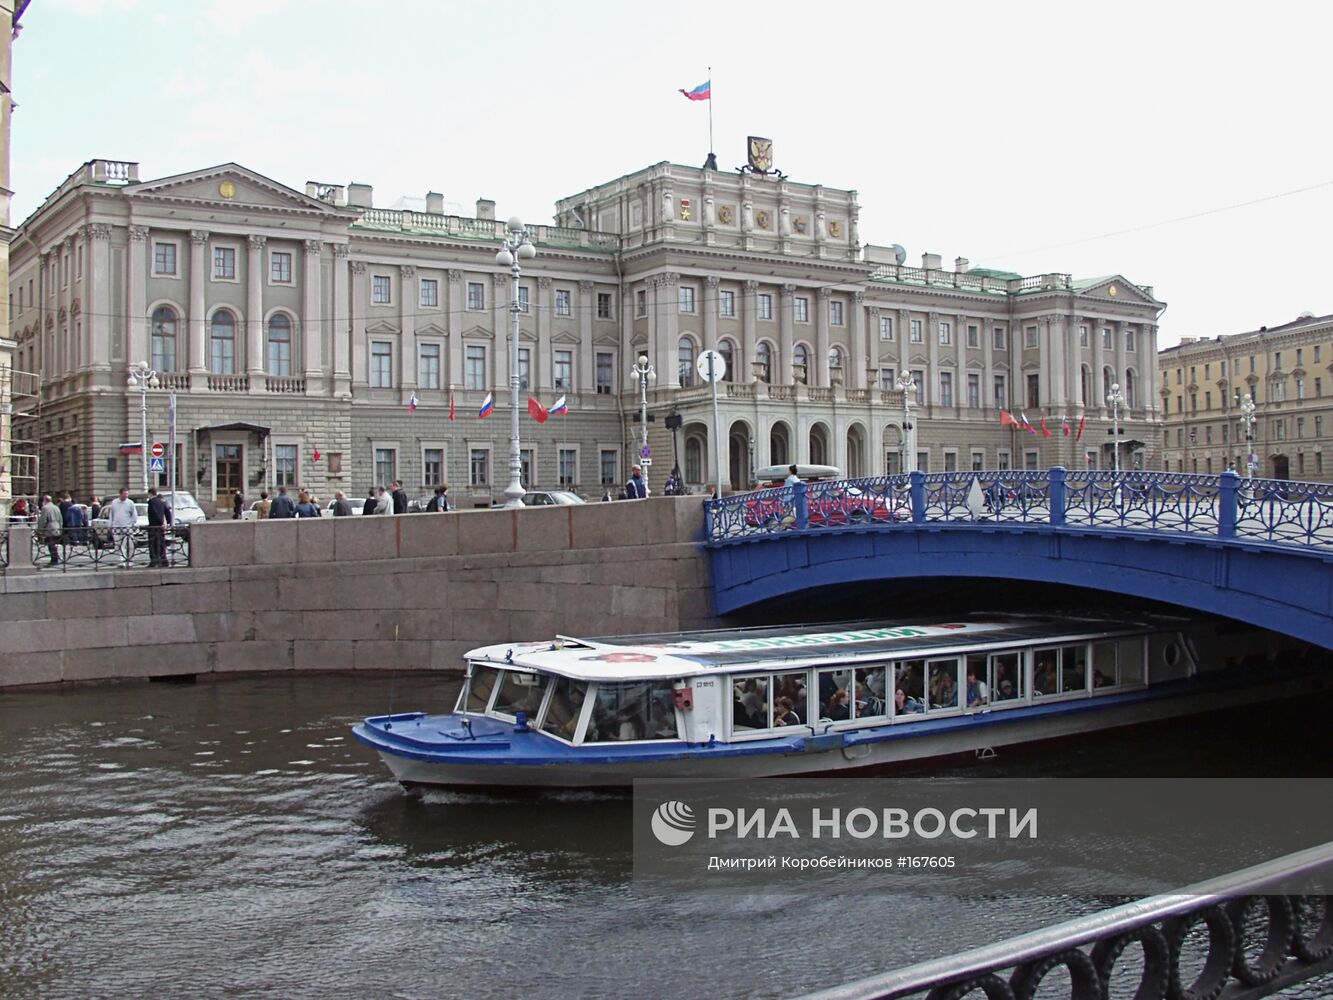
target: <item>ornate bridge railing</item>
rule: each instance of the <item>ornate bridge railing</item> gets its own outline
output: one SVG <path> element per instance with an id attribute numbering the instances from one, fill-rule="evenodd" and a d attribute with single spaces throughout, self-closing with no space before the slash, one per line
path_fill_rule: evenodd
<path id="1" fill-rule="evenodd" d="M 1333 896 L 1282 894 L 1281 885 L 1326 878 L 1333 858 L 1333 844 L 1326 844 L 1164 895 L 1152 897 L 962 953 L 810 994 L 805 1000 L 897 1000 L 912 997 L 940 1000 L 979 997 L 995 1000 L 1063 995 L 1075 1000 L 1102 1000 L 1112 997 L 1248 1000 L 1269 995 L 1288 986 L 1333 973 Z M 1060 994 L 1046 990 L 1063 984 Z"/>
<path id="2" fill-rule="evenodd" d="M 1047 470 L 1013 470 L 924 473 L 831 482 L 804 483 L 705 501 L 707 540 L 714 544 L 794 530 L 910 526 L 932 523 L 1028 523 L 1061 526 L 1177 532 L 1286 545 L 1333 546 L 1333 485 L 1262 479 L 1243 479 L 1230 471 L 1217 476 L 1154 472 L 1069 471 L 1058 467 Z"/>

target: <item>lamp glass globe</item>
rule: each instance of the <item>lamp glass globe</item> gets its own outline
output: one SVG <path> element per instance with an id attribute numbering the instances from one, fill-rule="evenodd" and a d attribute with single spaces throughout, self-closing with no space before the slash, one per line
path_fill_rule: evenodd
<path id="1" fill-rule="evenodd" d="M 518 216 L 511 216 L 507 222 L 507 228 L 509 232 L 516 233 L 521 233 L 523 230 L 523 224 L 521 220 Z"/>
<path id="2" fill-rule="evenodd" d="M 503 249 L 496 253 L 495 259 L 497 264 L 503 267 L 508 267 L 513 265 L 514 261 L 514 257 L 508 249 Z"/>
<path id="3" fill-rule="evenodd" d="M 525 239 L 520 245 L 517 250 L 517 258 L 526 260 L 535 258 L 537 252 L 535 248 L 530 242 Z"/>

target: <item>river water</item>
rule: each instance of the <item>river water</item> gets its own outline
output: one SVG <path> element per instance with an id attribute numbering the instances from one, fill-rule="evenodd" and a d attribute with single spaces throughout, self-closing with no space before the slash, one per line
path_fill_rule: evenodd
<path id="1" fill-rule="evenodd" d="M 530 997 L 777 997 L 793 995 L 1002 938 L 1108 905 L 1106 900 L 831 896 L 824 898 L 702 894 L 665 898 L 636 894 L 630 884 L 629 798 L 599 793 L 496 800 L 474 795 L 433 792 L 420 802 L 406 798 L 377 759 L 350 736 L 349 725 L 367 713 L 452 705 L 457 680 L 332 674 L 235 678 L 193 685 L 129 684 L 0 694 L 0 996 L 9 997 Z M 1185 722 L 1173 727 L 1012 754 L 963 771 L 1019 776 L 1116 774 L 1327 776 L 1326 717 L 1256 714 Z M 1327 997 L 1333 989 L 1328 981 L 1288 990 L 1289 997 Z"/>

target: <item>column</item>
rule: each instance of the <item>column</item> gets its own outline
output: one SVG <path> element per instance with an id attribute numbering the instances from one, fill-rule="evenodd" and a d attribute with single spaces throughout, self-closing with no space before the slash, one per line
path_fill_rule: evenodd
<path id="1" fill-rule="evenodd" d="M 537 353 L 540 359 L 538 366 L 540 376 L 531 383 L 545 392 L 554 388 L 554 360 L 551 343 L 550 318 L 553 312 L 552 280 L 546 276 L 541 276 L 536 279 L 536 295 L 533 307 L 536 311 L 537 341 Z"/>
<path id="2" fill-rule="evenodd" d="M 596 305 L 595 282 L 588 280 L 582 280 L 578 282 L 579 296 L 579 335 L 580 341 L 577 380 L 576 384 L 580 393 L 595 393 L 595 353 L 593 341 L 593 321 Z"/>
<path id="3" fill-rule="evenodd" d="M 448 349 L 449 353 L 447 382 L 449 386 L 461 388 L 464 384 L 463 345 L 463 319 L 465 303 L 465 290 L 462 270 L 450 269 L 447 273 L 448 317 Z"/>
<path id="4" fill-rule="evenodd" d="M 1050 333 L 1051 395 L 1052 402 L 1059 412 L 1055 415 L 1063 415 L 1068 399 L 1065 358 L 1067 337 L 1064 316 L 1052 316 L 1047 319 Z"/>
<path id="5" fill-rule="evenodd" d="M 192 230 L 190 234 L 189 315 L 189 353 L 188 358 L 189 370 L 192 374 L 201 375 L 207 371 L 205 311 L 206 252 L 209 235 L 208 231 Z M 192 384 L 202 389 L 202 378 L 191 378 Z"/>
<path id="6" fill-rule="evenodd" d="M 1157 370 L 1157 327 L 1153 324 L 1145 323 L 1141 327 L 1139 350 L 1142 357 L 1151 359 L 1151 363 L 1145 364 L 1145 371 L 1141 373 L 1143 404 L 1147 417 L 1151 421 L 1156 419 L 1159 406 L 1157 402 L 1158 397 Z M 1223 409 L 1227 408 L 1230 398 L 1231 388 L 1223 396 Z M 1237 381 L 1232 370 L 1228 376 L 1231 386 L 1235 386 Z"/>
<path id="7" fill-rule="evenodd" d="M 62 284 L 58 292 L 58 334 L 61 346 L 61 366 L 60 370 L 62 378 L 71 376 L 82 363 L 80 356 L 80 345 L 75 342 L 72 306 L 75 283 L 73 277 L 76 249 L 74 236 L 70 235 L 63 241 L 59 254 L 62 264 L 61 274 Z"/>
<path id="8" fill-rule="evenodd" d="M 979 321 L 981 325 L 980 331 L 984 366 L 980 398 L 982 406 L 987 409 L 998 408 L 998 402 L 994 394 L 995 368 L 993 329 L 996 324 L 990 317 L 981 317 Z M 1005 409 L 1012 409 L 1006 403 Z"/>
<path id="9" fill-rule="evenodd" d="M 927 316 L 924 338 L 927 344 L 929 361 L 925 377 L 924 393 L 926 404 L 925 409 L 931 413 L 937 412 L 935 408 L 939 401 L 939 375 L 940 371 L 939 344 L 939 329 L 940 313 L 930 312 Z"/>
<path id="10" fill-rule="evenodd" d="M 1125 339 L 1124 332 L 1126 324 L 1117 320 L 1112 325 L 1115 363 L 1115 380 L 1122 386 L 1122 394 L 1125 383 L 1126 362 L 1125 351 Z M 1128 416 L 1128 408 L 1124 414 Z"/>
<path id="11" fill-rule="evenodd" d="M 1078 330 L 1079 324 L 1077 316 L 1071 314 L 1066 320 L 1065 342 L 1066 350 L 1066 377 L 1067 397 L 1071 412 L 1076 413 L 1082 402 L 1081 390 L 1082 392 L 1081 369 L 1082 351 L 1078 338 Z"/>
<path id="12" fill-rule="evenodd" d="M 347 244 L 337 243 L 333 245 L 333 313 L 332 345 L 334 364 L 334 396 L 348 398 L 351 394 L 351 379 L 350 354 L 351 336 L 349 318 L 349 248 Z"/>
<path id="13" fill-rule="evenodd" d="M 898 354 L 896 362 L 897 366 L 895 379 L 905 371 L 910 371 L 910 311 L 906 309 L 900 309 L 898 313 L 898 332 L 896 340 Z"/>
<path id="14" fill-rule="evenodd" d="M 492 381 L 497 390 L 497 398 L 500 390 L 508 391 L 510 378 L 509 363 L 511 347 L 510 342 L 511 328 L 509 275 L 505 274 L 494 274 L 492 278 L 493 287 L 494 361 L 493 369 L 494 377 Z M 535 364 L 540 365 L 539 358 Z M 503 398 L 508 399 L 507 393 Z"/>
<path id="15" fill-rule="evenodd" d="M 964 314 L 956 314 L 954 318 L 956 365 L 954 395 L 956 410 L 960 414 L 967 408 L 967 381 L 970 371 L 967 362 L 966 332 L 967 318 Z M 960 464 L 964 456 L 960 455 Z"/>
<path id="16" fill-rule="evenodd" d="M 705 350 L 717 350 L 717 334 L 719 303 L 719 278 L 714 275 L 710 275 L 705 278 L 704 302 L 702 303 L 703 321 L 703 345 Z"/>
<path id="17" fill-rule="evenodd" d="M 794 357 L 793 331 L 795 284 L 785 283 L 780 286 L 779 317 L 779 349 L 775 364 L 776 372 L 772 380 L 774 384 L 789 385 L 794 383 L 793 365 Z M 812 359 L 807 375 L 807 384 L 814 384 L 814 363 Z"/>
<path id="18" fill-rule="evenodd" d="M 854 291 L 851 313 L 851 336 L 850 357 L 846 363 L 850 370 L 844 370 L 844 384 L 850 388 L 862 389 L 867 388 L 867 369 L 870 363 L 868 359 L 866 321 L 863 290 Z M 866 472 L 875 467 L 869 463 L 870 456 L 866 455 Z"/>
<path id="19" fill-rule="evenodd" d="M 1089 319 L 1092 344 L 1092 369 L 1090 410 L 1096 416 L 1105 416 L 1105 397 L 1107 389 L 1103 377 L 1104 357 L 1101 321 L 1097 319 Z"/>
<path id="20" fill-rule="evenodd" d="M 84 362 L 94 370 L 106 371 L 110 369 L 111 346 L 110 245 L 111 227 L 105 223 L 85 226 L 84 235 L 88 256 L 87 265 L 91 279 L 90 301 L 85 303 L 82 312 L 84 323 Z M 142 306 L 137 316 L 142 322 Z M 99 349 L 102 353 L 100 358 L 97 353 Z"/>
<path id="21" fill-rule="evenodd" d="M 250 392 L 261 392 L 261 379 L 266 369 L 264 354 L 263 281 L 266 237 L 261 235 L 250 235 L 247 240 L 246 337 L 246 369 L 250 378 Z"/>
<path id="22" fill-rule="evenodd" d="M 149 318 L 146 314 L 147 304 L 148 244 L 149 227 L 131 224 L 127 229 L 129 235 L 126 297 L 128 322 L 126 332 L 126 360 L 131 366 L 141 361 L 152 361 L 148 326 Z"/>
<path id="23" fill-rule="evenodd" d="M 756 381 L 751 364 L 756 360 L 757 342 L 757 295 L 758 281 L 747 280 L 743 282 L 742 351 L 742 356 L 738 361 L 739 370 L 733 377 L 736 382 L 749 382 Z"/>
<path id="24" fill-rule="evenodd" d="M 303 315 L 301 329 L 303 368 L 307 393 L 323 391 L 324 364 L 323 359 L 323 336 L 321 270 L 322 240 L 307 240 L 303 242 L 304 266 L 302 291 Z"/>
<path id="25" fill-rule="evenodd" d="M 1042 407 L 1048 407 L 1052 405 L 1054 397 L 1053 393 L 1054 387 L 1051 375 L 1051 346 L 1050 342 L 1053 335 L 1053 331 L 1048 317 L 1041 317 L 1034 320 L 1038 328 L 1038 370 L 1040 374 L 1040 387 L 1039 402 Z"/>
<path id="26" fill-rule="evenodd" d="M 655 366 L 657 374 L 657 385 L 664 387 L 679 388 L 679 375 L 675 361 L 679 338 L 679 314 L 678 273 L 669 272 L 660 276 L 659 299 L 660 308 Z"/>
<path id="27" fill-rule="evenodd" d="M 418 297 L 415 265 L 400 265 L 400 288 L 399 305 L 400 321 L 400 364 L 399 381 L 401 402 L 406 405 L 415 391 L 417 384 L 417 345 L 415 328 Z"/>
<path id="28" fill-rule="evenodd" d="M 810 374 L 809 384 L 824 387 L 830 386 L 830 376 L 828 364 L 829 342 L 829 305 L 831 298 L 831 290 L 827 287 L 821 287 L 817 289 L 816 304 L 816 332 L 814 353 L 815 357 L 811 359 L 813 370 Z"/>
<path id="29" fill-rule="evenodd" d="M 351 322 L 351 380 L 354 393 L 357 386 L 364 388 L 368 386 L 368 367 L 366 327 L 367 303 L 367 265 L 365 261 L 350 260 L 351 300 L 352 315 Z"/>

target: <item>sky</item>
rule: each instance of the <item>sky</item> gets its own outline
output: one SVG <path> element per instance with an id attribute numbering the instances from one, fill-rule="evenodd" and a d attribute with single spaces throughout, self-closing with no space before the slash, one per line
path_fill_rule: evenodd
<path id="1" fill-rule="evenodd" d="M 498 215 L 549 223 L 557 199 L 662 160 L 700 166 L 709 150 L 707 104 L 680 95 L 712 76 L 714 147 L 723 170 L 743 164 L 747 134 L 773 138 L 775 165 L 793 181 L 857 190 L 864 242 L 903 245 L 914 265 L 925 251 L 1026 274 L 1122 275 L 1169 304 L 1160 320 L 1159 347 L 1333 312 L 1333 244 L 1321 225 L 1333 215 L 1333 136 L 1329 129 L 1324 45 L 1333 27 L 1333 4 L 979 3 L 698 2 L 679 0 L 663 7 L 598 0 L 508 0 L 32 0 L 14 48 L 12 161 L 13 223 L 19 225 L 72 170 L 91 158 L 137 160 L 144 180 L 234 161 L 300 190 L 306 181 L 371 183 L 378 208 L 435 190 L 467 216 L 478 197 L 496 199 Z"/>

